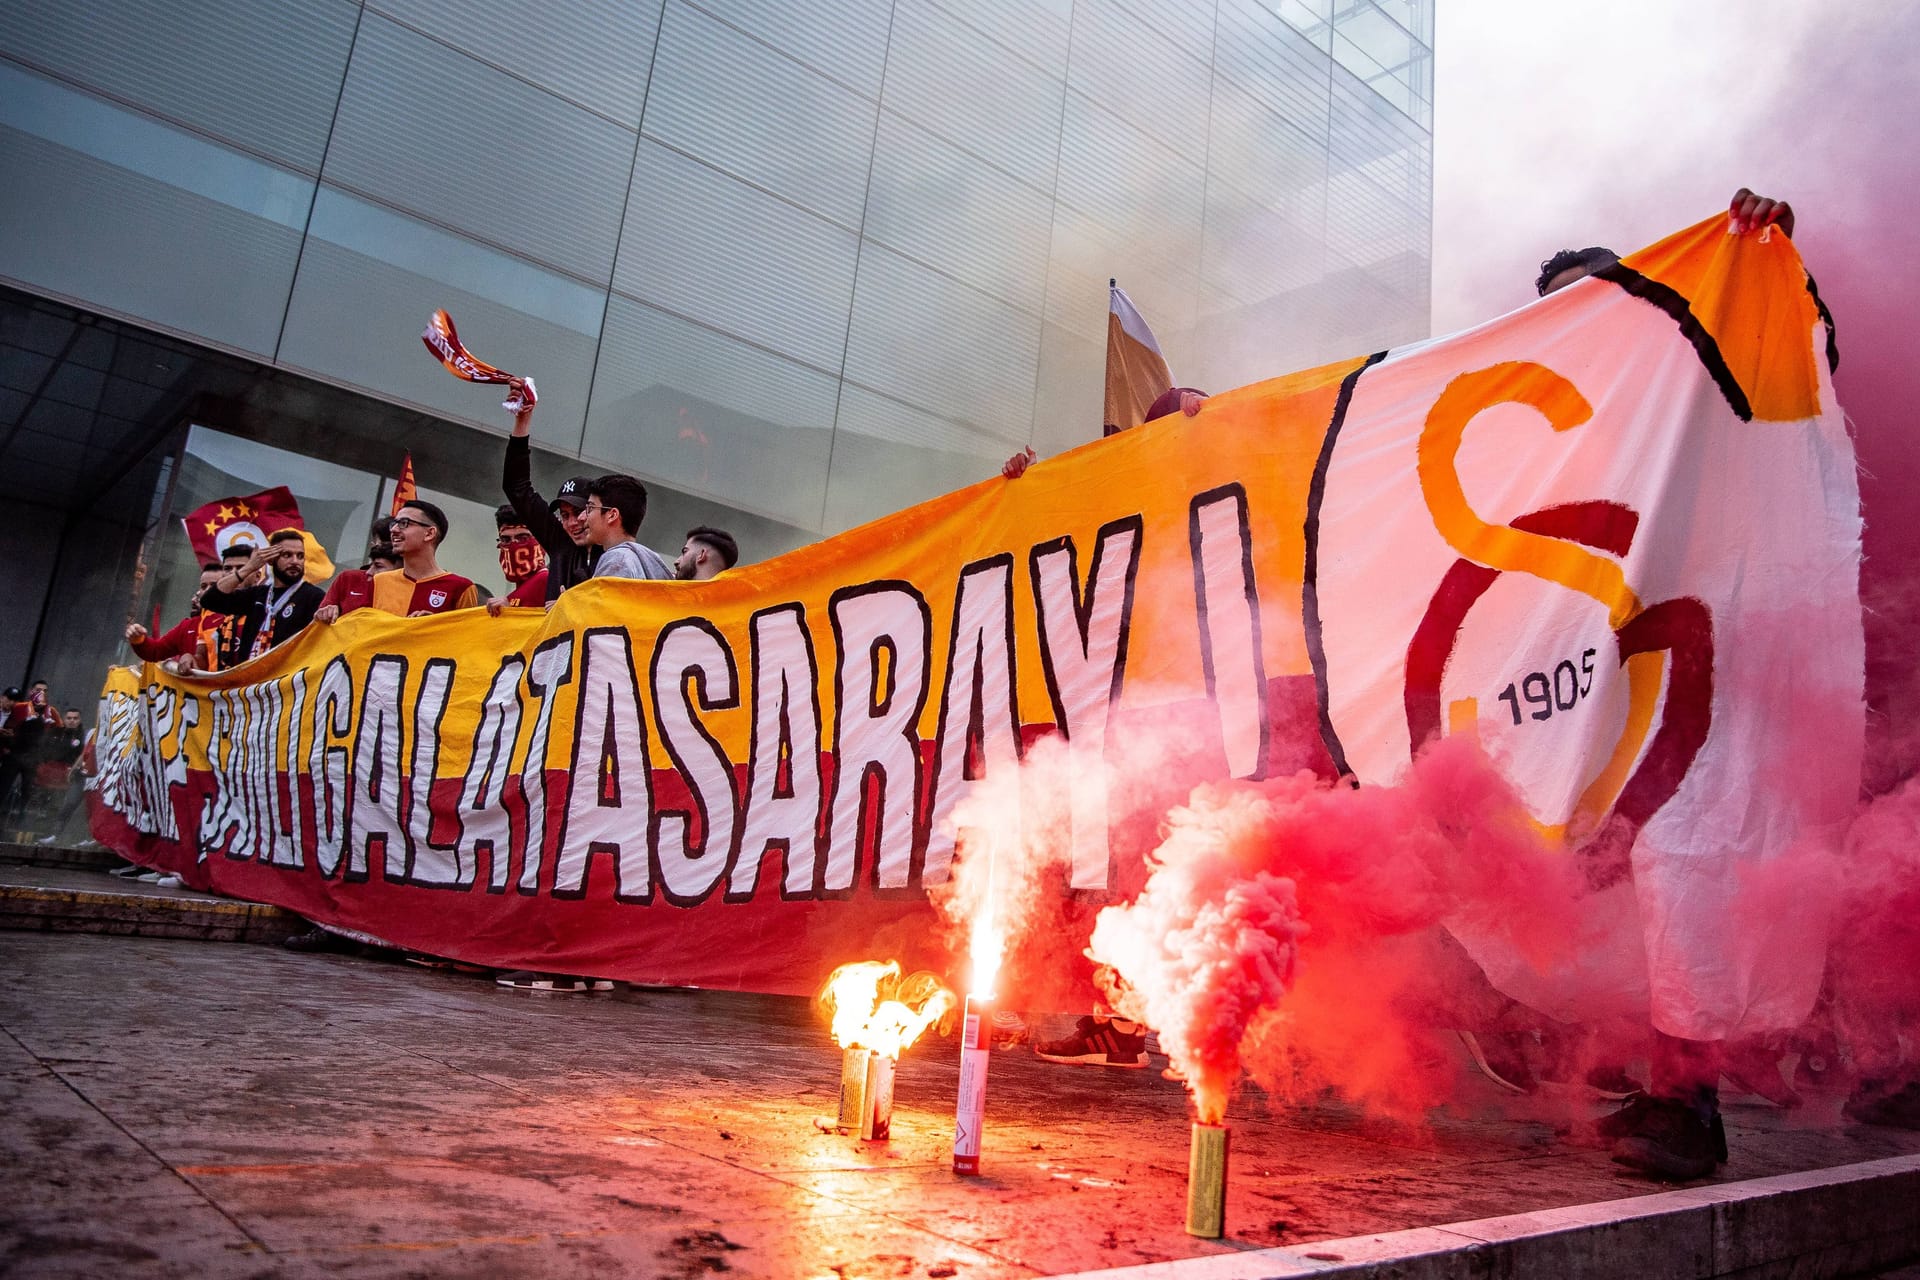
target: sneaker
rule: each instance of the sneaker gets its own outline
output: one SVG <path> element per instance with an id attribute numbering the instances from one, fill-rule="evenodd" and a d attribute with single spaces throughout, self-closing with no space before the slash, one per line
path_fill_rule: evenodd
<path id="1" fill-rule="evenodd" d="M 162 873 L 154 871 L 144 871 L 132 877 L 136 882 L 158 884 L 163 877 Z"/>
<path id="2" fill-rule="evenodd" d="M 524 971 L 501 972 L 496 978 L 497 985 L 514 989 L 550 993 L 581 993 L 613 990 L 614 984 L 612 980 Z"/>
<path id="3" fill-rule="evenodd" d="M 178 874 L 168 873 L 162 875 L 154 882 L 157 887 L 170 888 L 184 888 L 184 881 Z"/>
<path id="4" fill-rule="evenodd" d="M 1884 1081 L 1870 1081 L 1862 1080 L 1843 1105 L 1843 1115 L 1859 1123 L 1920 1130 L 1920 1081 L 1910 1080 L 1898 1089 L 1893 1089 Z"/>
<path id="5" fill-rule="evenodd" d="M 345 950 L 352 944 L 318 925 L 305 932 L 292 935 L 282 940 L 282 948 L 303 953 L 315 953 Z"/>
<path id="6" fill-rule="evenodd" d="M 136 879 L 147 873 L 146 868 L 136 864 L 130 864 L 112 870 L 107 873 L 115 878 Z"/>
<path id="7" fill-rule="evenodd" d="M 56 834 L 43 837 L 34 842 L 38 845 L 45 847 L 51 847 L 57 843 L 59 836 Z"/>
<path id="8" fill-rule="evenodd" d="M 1516 1094 L 1533 1093 L 1537 1082 L 1522 1052 L 1527 1033 L 1491 1033 L 1480 1035 L 1461 1030 L 1458 1035 L 1477 1069 L 1497 1086 Z"/>
<path id="9" fill-rule="evenodd" d="M 1144 1031 L 1124 1032 L 1118 1030 L 1112 1021 L 1089 1015 L 1079 1018 L 1073 1035 L 1057 1041 L 1034 1043 L 1036 1056 L 1051 1062 L 1133 1068 L 1144 1068 L 1147 1064 Z"/>
<path id="10" fill-rule="evenodd" d="M 1717 1101 L 1704 1101 L 1697 1105 L 1680 1099 L 1658 1098 L 1642 1093 L 1630 1098 L 1620 1111 L 1602 1119 L 1597 1126 L 1602 1135 L 1614 1138 L 1612 1158 L 1615 1162 L 1664 1180 L 1685 1181 L 1708 1176 L 1727 1159 L 1727 1146 Z"/>

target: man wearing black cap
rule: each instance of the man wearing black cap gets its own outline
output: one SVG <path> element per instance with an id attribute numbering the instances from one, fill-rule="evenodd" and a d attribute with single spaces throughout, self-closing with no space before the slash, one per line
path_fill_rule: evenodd
<path id="1" fill-rule="evenodd" d="M 505 454 L 503 489 L 511 506 L 547 553 L 546 601 L 550 604 L 565 589 L 591 578 L 600 550 L 590 542 L 586 522 L 581 513 L 592 477 L 578 476 L 565 480 L 550 505 L 532 486 L 530 459 L 530 422 L 533 411 L 532 398 L 524 395 L 518 378 L 510 384 L 511 394 L 521 402 Z"/>

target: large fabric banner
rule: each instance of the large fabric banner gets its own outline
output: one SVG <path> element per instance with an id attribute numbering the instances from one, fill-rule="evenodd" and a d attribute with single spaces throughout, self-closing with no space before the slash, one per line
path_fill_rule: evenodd
<path id="1" fill-rule="evenodd" d="M 105 687 L 95 832 L 118 850 L 202 885 L 456 959 L 663 983 L 809 992 L 835 963 L 890 953 L 955 974 L 927 895 L 967 855 L 964 798 L 994 786 L 998 830 L 1045 827 L 1064 855 L 1040 888 L 1063 905 L 1009 976 L 1032 1002 L 1061 998 L 1095 907 L 1135 891 L 1161 815 L 1198 780 L 1266 777 L 1303 768 L 1389 786 L 1428 739 L 1471 731 L 1503 766 L 1547 839 L 1625 851 L 1595 882 L 1642 974 L 1692 968 L 1687 990 L 1645 990 L 1668 1030 L 1728 1027 L 1813 998 L 1804 962 L 1718 953 L 1711 908 L 1748 867 L 1848 812 L 1857 782 L 1862 717 L 1858 510 L 1851 447 L 1828 380 L 1829 331 L 1789 240 L 1727 235 L 1723 215 L 1653 245 L 1606 272 L 1462 334 L 1248 386 L 1176 415 L 705 583 L 597 581 L 566 592 L 554 608 L 405 619 L 363 610 L 215 677 L 118 669 Z M 1046 788 L 1003 784 L 1043 754 L 1062 763 Z"/>

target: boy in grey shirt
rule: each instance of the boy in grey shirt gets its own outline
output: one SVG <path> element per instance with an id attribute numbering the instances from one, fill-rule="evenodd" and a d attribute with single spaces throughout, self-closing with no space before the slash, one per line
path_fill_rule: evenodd
<path id="1" fill-rule="evenodd" d="M 672 579 L 675 575 L 670 565 L 656 552 L 637 541 L 636 534 L 644 518 L 647 502 L 646 488 L 637 478 L 627 475 L 606 475 L 589 483 L 581 514 L 586 522 L 588 541 L 602 550 L 592 576 L 644 579 Z"/>

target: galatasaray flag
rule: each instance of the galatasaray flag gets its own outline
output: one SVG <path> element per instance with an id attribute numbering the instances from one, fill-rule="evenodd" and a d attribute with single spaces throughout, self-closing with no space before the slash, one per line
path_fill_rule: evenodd
<path id="1" fill-rule="evenodd" d="M 397 516 L 404 505 L 417 499 L 418 495 L 410 453 L 409 451 L 405 457 L 392 500 L 389 515 Z"/>
<path id="2" fill-rule="evenodd" d="M 296 502 L 288 487 L 279 486 L 253 495 L 219 499 L 205 504 L 182 518 L 197 560 L 203 563 L 217 561 L 229 547 L 238 544 L 256 548 L 264 546 L 271 534 L 283 528 L 304 528 Z"/>
<path id="3" fill-rule="evenodd" d="M 1142 424 L 1149 408 L 1159 396 L 1174 387 L 1173 378 L 1151 329 L 1123 290 L 1111 279 L 1105 386 L 1104 434 L 1110 435 Z"/>

